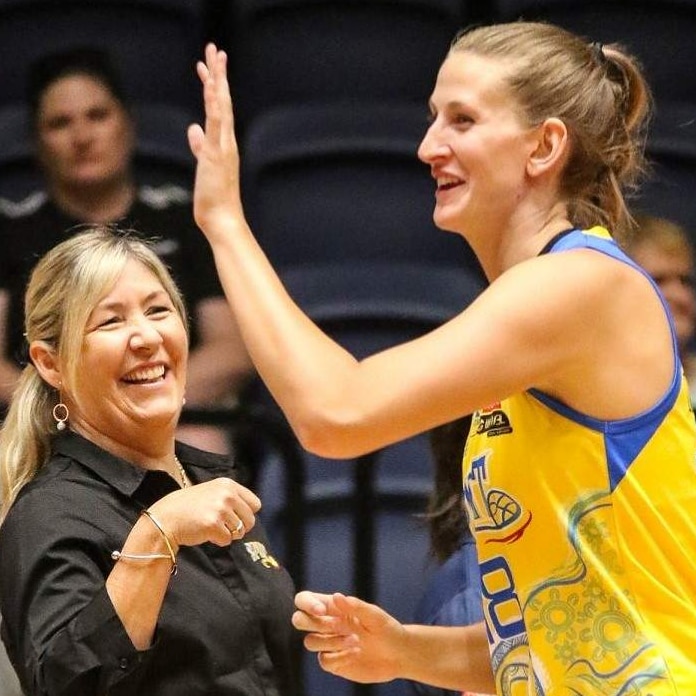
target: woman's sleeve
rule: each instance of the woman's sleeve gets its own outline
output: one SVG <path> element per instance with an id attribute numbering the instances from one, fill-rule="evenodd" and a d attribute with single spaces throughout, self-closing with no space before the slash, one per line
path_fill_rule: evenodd
<path id="1" fill-rule="evenodd" d="M 29 494 L 17 502 L 0 530 L 0 612 L 3 618 L 3 634 L 11 658 L 25 689 L 34 694 L 57 696 L 78 694 L 82 696 L 137 693 L 148 658 L 154 648 L 139 653 L 132 644 L 108 596 L 105 585 L 111 562 L 98 525 L 88 523 L 79 512 L 66 510 L 66 501 Z"/>

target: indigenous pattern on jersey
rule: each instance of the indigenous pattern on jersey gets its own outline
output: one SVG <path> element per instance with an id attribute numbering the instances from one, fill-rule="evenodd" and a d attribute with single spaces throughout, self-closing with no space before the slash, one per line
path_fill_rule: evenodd
<path id="1" fill-rule="evenodd" d="M 603 422 L 582 414 L 537 391 L 524 392 L 475 413 L 464 455 L 464 495 L 479 556 L 484 610 L 498 695 L 508 696 L 683 696 L 696 694 L 696 427 L 674 340 L 675 376 L 667 393 L 652 408 L 633 418 Z M 557 239 L 546 251 L 555 253 L 578 248 L 591 248 L 633 265 L 602 227 L 585 231 L 574 230 Z"/>

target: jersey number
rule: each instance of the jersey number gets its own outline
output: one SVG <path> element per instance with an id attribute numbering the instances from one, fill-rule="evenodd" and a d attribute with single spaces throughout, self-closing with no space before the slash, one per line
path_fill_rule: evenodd
<path id="1" fill-rule="evenodd" d="M 513 578 L 507 563 L 503 557 L 495 557 L 485 561 L 480 565 L 482 593 L 484 598 L 484 607 L 489 618 L 488 627 L 496 632 L 501 639 L 508 639 L 525 632 L 525 627 L 520 603 L 514 588 Z"/>

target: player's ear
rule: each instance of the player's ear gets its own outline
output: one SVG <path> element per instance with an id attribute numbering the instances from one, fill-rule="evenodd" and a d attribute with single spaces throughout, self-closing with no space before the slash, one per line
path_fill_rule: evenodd
<path id="1" fill-rule="evenodd" d="M 536 133 L 532 150 L 527 161 L 527 174 L 532 177 L 536 177 L 556 167 L 561 168 L 566 158 L 568 151 L 568 134 L 566 124 L 559 118 L 549 118 L 535 129 Z"/>

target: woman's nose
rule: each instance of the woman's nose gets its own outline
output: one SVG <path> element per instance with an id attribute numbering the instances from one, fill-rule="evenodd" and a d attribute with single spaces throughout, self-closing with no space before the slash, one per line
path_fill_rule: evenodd
<path id="1" fill-rule="evenodd" d="M 153 324 L 147 320 L 139 320 L 134 322 L 132 332 L 129 340 L 129 344 L 132 350 L 151 349 L 158 346 L 162 343 L 162 336 Z"/>
<path id="2" fill-rule="evenodd" d="M 72 139 L 75 144 L 79 146 L 83 146 L 93 140 L 93 127 L 88 123 L 77 123 L 73 125 L 72 132 Z"/>
<path id="3" fill-rule="evenodd" d="M 419 159 L 425 163 L 429 163 L 444 153 L 445 148 L 438 136 L 435 121 L 429 127 L 422 139 L 417 152 Z"/>

